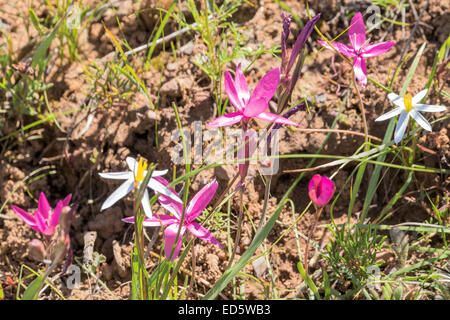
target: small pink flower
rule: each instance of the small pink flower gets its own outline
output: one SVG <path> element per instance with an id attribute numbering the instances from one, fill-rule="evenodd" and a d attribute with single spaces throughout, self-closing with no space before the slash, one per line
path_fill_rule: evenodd
<path id="1" fill-rule="evenodd" d="M 55 231 L 55 227 L 58 225 L 61 212 L 62 209 L 70 203 L 71 197 L 70 193 L 64 200 L 60 200 L 57 204 L 54 210 L 52 210 L 44 193 L 41 193 L 39 198 L 38 205 L 38 209 L 34 213 L 34 215 L 32 215 L 20 208 L 14 205 L 10 208 L 27 224 L 32 228 L 46 236 L 52 236 Z"/>
<path id="2" fill-rule="evenodd" d="M 228 70 L 225 74 L 225 90 L 231 103 L 237 110 L 237 112 L 232 112 L 219 117 L 208 124 L 209 127 L 215 127 L 228 126 L 242 121 L 247 122 L 252 118 L 288 125 L 299 126 L 297 123 L 275 114 L 267 112 L 269 102 L 275 93 L 280 81 L 280 73 L 279 68 L 275 68 L 264 75 L 257 85 L 252 94 L 250 94 L 245 76 L 240 70 L 240 65 L 238 65 L 236 71 L 234 81 Z"/>
<path id="3" fill-rule="evenodd" d="M 354 59 L 353 62 L 353 66 L 356 78 L 364 88 L 367 84 L 367 75 L 366 64 L 364 58 L 371 58 L 382 54 L 391 49 L 391 47 L 395 45 L 395 42 L 391 41 L 375 44 L 366 43 L 365 31 L 366 32 L 362 15 L 359 11 L 351 20 L 351 25 L 349 29 L 349 36 L 352 47 L 348 46 L 342 43 L 330 43 L 340 53 Z M 333 50 L 333 48 L 324 41 L 319 40 L 318 42 L 326 48 Z"/>
<path id="4" fill-rule="evenodd" d="M 309 196 L 311 200 L 316 206 L 321 207 L 325 206 L 331 199 L 335 191 L 335 186 L 333 182 L 327 177 L 323 177 L 319 175 L 314 175 L 310 181 L 308 187 L 309 192 Z"/>
<path id="5" fill-rule="evenodd" d="M 216 245 L 222 248 L 221 244 L 215 239 L 209 231 L 194 221 L 203 211 L 212 199 L 218 188 L 218 183 L 214 180 L 203 187 L 191 200 L 185 210 L 184 218 L 181 226 L 181 218 L 183 214 L 183 205 L 169 197 L 165 195 L 161 194 L 158 200 L 164 208 L 174 216 L 161 214 L 155 215 L 151 218 L 145 217 L 143 224 L 144 227 L 150 227 L 165 226 L 165 255 L 168 260 L 169 258 L 179 230 L 180 231 L 177 243 L 171 259 L 171 261 L 175 260 L 181 250 L 182 239 L 187 230 L 193 235 L 203 240 Z M 168 181 L 160 177 L 154 177 L 160 182 L 166 186 L 169 184 Z M 134 217 L 129 217 L 121 220 L 130 223 L 134 223 Z M 175 190 L 171 187 L 170 191 L 176 194 Z"/>

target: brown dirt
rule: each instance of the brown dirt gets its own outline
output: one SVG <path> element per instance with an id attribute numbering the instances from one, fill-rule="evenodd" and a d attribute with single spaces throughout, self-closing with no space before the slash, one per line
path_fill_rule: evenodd
<path id="1" fill-rule="evenodd" d="M 193 40 L 193 49 L 179 54 L 176 61 L 171 53 L 159 53 L 159 58 L 152 60 L 153 66 L 162 58 L 166 66 L 162 76 L 155 68 L 140 73 L 150 93 L 155 94 L 161 85 L 161 100 L 156 111 L 151 110 L 142 94 L 137 94 L 124 103 L 111 106 L 105 101 L 99 101 L 98 106 L 58 118 L 60 128 L 49 122 L 39 125 L 37 140 L 10 140 L 3 142 L 0 160 L 0 203 L 6 204 L 1 213 L 7 218 L 0 218 L 0 275 L 15 277 L 23 263 L 37 270 L 40 265 L 28 258 L 27 245 L 37 234 L 14 216 L 10 204 L 26 208 L 37 207 L 30 195 L 36 198 L 42 190 L 47 194 L 52 205 L 71 191 L 81 201 L 72 229 L 72 245 L 76 257 L 83 257 L 83 234 L 88 231 L 97 231 L 95 250 L 108 258 L 97 271 L 100 277 L 119 299 L 128 299 L 130 277 L 128 256 L 131 250 L 132 230 L 119 219 L 132 214 L 132 204 L 130 198 L 103 212 L 99 211 L 102 202 L 118 185 L 101 180 L 97 172 L 125 170 L 125 156 L 141 156 L 169 170 L 168 177 L 176 170 L 177 177 L 184 172 L 183 166 L 170 167 L 170 153 L 175 144 L 171 139 L 172 132 L 177 128 L 172 103 L 177 103 L 183 127 L 193 130 L 193 121 L 209 122 L 213 116 L 211 83 L 199 68 L 192 63 L 193 57 L 203 49 L 200 38 L 189 36 L 181 40 L 181 46 Z M 314 97 L 324 95 L 325 99 L 316 102 L 312 108 L 298 112 L 292 119 L 309 128 L 329 128 L 339 109 L 350 72 L 349 67 L 336 57 L 338 76 L 332 78 L 331 51 L 323 50 L 318 54 L 317 33 L 308 42 L 309 52 L 314 54 L 307 64 L 294 94 L 294 100 L 303 96 Z M 131 1 L 124 1 L 115 11 L 108 9 L 102 19 L 92 24 L 82 37 L 83 58 L 100 59 L 115 49 L 103 28 L 104 23 L 119 39 L 125 37 L 132 48 L 147 42 L 155 17 L 150 13 L 138 21 L 133 13 L 138 9 Z M 418 36 L 414 38 L 408 52 L 414 54 L 425 39 L 429 42 L 409 89 L 413 95 L 424 87 L 436 53 L 449 32 L 449 3 L 433 0 L 423 18 Z M 49 93 L 53 112 L 58 113 L 81 107 L 90 91 L 83 69 L 85 65 L 76 63 L 49 71 L 48 81 L 56 84 Z M 257 49 L 262 42 L 266 48 L 279 44 L 282 21 L 279 5 L 263 0 L 264 7 L 256 6 L 250 15 L 232 17 L 242 26 L 250 47 Z M 294 232 L 290 231 L 275 246 L 269 257 L 280 297 L 295 297 L 302 279 L 297 270 L 298 252 Z M 196 242 L 196 292 L 203 295 L 209 288 L 199 277 L 213 285 L 228 265 L 228 252 L 203 242 Z M 420 136 L 419 143 L 433 153 L 423 153 L 423 164 L 432 167 L 448 167 L 450 152 L 449 135 L 450 123 L 448 119 L 433 126 L 433 133 Z M 244 199 L 249 212 L 244 218 L 240 251 L 245 250 L 254 235 L 249 219 L 258 224 L 263 201 L 264 187 L 256 168 L 252 168 Z M 384 84 L 387 74 L 392 72 L 411 28 L 406 26 L 403 38 L 401 27 L 397 27 L 385 37 L 398 42 L 387 54 L 369 60 L 369 75 Z M 0 19 L 10 27 L 15 52 L 20 53 L 35 33 L 28 34 L 16 11 L 27 12 L 27 1 L 13 1 L 18 7 L 14 8 L 5 0 L 0 0 Z M 387 123 L 374 123 L 374 119 L 390 107 L 382 90 L 370 83 L 362 92 L 370 134 L 383 138 Z M 326 136 L 322 133 L 307 134 L 282 128 L 280 132 L 280 154 L 316 152 Z M 344 5 L 347 12 L 355 12 L 366 7 L 356 8 L 353 1 L 320 1 L 320 5 L 310 5 L 314 11 L 324 13 L 320 28 L 329 39 L 346 28 L 343 18 L 326 25 Z M 283 172 L 288 169 L 305 167 L 310 160 L 288 159 L 280 161 L 280 172 L 273 180 L 268 216 L 274 212 L 276 205 L 297 175 Z M 112 299 L 101 287 L 95 289 L 95 281 L 83 274 L 81 287 L 70 292 L 59 280 L 56 284 L 69 299 Z M 351 155 L 362 142 L 364 137 L 333 133 L 323 152 L 327 154 Z M 363 132 L 357 97 L 353 92 L 340 118 L 337 128 Z M 413 204 L 406 198 L 399 201 L 393 221 L 423 221 L 429 214 L 423 203 Z M 196 177 L 191 186 L 191 195 L 215 175 L 219 178 L 221 193 L 238 168 L 229 168 L 204 171 Z M 265 72 L 279 64 L 279 60 L 267 54 L 262 56 L 247 75 L 252 88 Z M 276 240 L 293 221 L 291 208 L 287 205 L 265 243 L 266 247 Z M 307 204 L 307 182 L 313 173 L 308 173 L 291 195 L 297 216 Z M 263 285 L 269 285 L 270 278 L 266 272 L 260 279 L 261 283 L 251 280 L 246 282 L 245 295 L 249 300 L 263 297 Z M 336 223 L 346 222 L 350 188 L 347 184 L 333 210 Z M 49 174 L 31 183 L 23 181 L 34 169 L 53 165 L 57 174 Z M 11 116 L 0 131 L 3 136 L 21 127 L 20 120 Z M 388 186 L 376 197 L 376 210 L 381 209 L 393 193 Z M 349 166 L 335 177 L 337 191 L 341 189 L 354 166 Z M 305 235 L 312 220 L 312 212 L 307 212 L 296 226 Z M 439 175 L 426 175 L 422 188 L 445 183 Z M 331 238 L 325 228 L 318 227 L 313 240 L 323 244 Z M 285 2 L 305 21 L 305 8 L 297 0 Z M 448 105 L 448 101 L 435 94 L 429 97 L 429 104 Z M 372 42 L 376 41 L 386 33 L 384 29 L 371 32 Z M 237 217 L 239 198 L 235 197 L 232 208 L 233 222 Z M 328 223 L 330 218 L 328 207 L 318 225 Z M 226 232 L 214 234 L 222 244 L 226 245 Z M 352 220 L 362 208 L 362 202 L 357 200 Z M 426 1 L 413 1 L 418 13 Z M 15 290 L 5 290 L 6 298 L 14 298 Z M 409 12 L 405 20 L 412 24 L 416 20 Z M 233 299 L 230 286 L 222 294 Z M 148 262 L 154 266 L 158 258 L 150 255 Z M 49 289 L 45 299 L 58 298 Z M 405 67 L 397 77 L 402 80 L 408 71 Z M 255 275 L 250 263 L 243 271 Z M 176 30 L 174 23 L 168 27 L 167 34 Z M 402 84 L 397 80 L 393 91 L 398 91 Z M 121 22 L 123 31 L 117 26 L 116 13 Z M 190 257 L 183 266 L 190 270 Z M 38 15 L 44 15 L 44 9 L 36 8 Z M 23 123 L 31 123 L 33 118 L 27 117 Z M 189 294 L 188 298 L 197 299 L 197 294 Z M 156 120 L 159 127 L 155 137 Z M 319 174 L 332 174 L 331 170 Z M 157 245 L 153 251 L 160 252 Z"/>

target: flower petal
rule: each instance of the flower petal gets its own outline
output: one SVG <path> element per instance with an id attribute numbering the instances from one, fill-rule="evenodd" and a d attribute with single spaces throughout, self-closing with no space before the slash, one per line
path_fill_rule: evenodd
<path id="1" fill-rule="evenodd" d="M 68 206 L 70 203 L 70 199 L 71 201 L 72 194 L 70 194 L 64 198 L 63 201 L 63 206 Z"/>
<path id="2" fill-rule="evenodd" d="M 49 218 L 49 213 L 51 212 L 52 208 L 51 208 L 45 195 L 42 191 L 40 194 L 40 195 L 38 203 L 38 209 L 41 213 L 41 214 L 45 221 L 46 220 Z"/>
<path id="3" fill-rule="evenodd" d="M 414 108 L 415 110 L 423 112 L 442 112 L 446 110 L 446 107 L 437 105 L 419 104 L 418 104 L 414 106 Z"/>
<path id="4" fill-rule="evenodd" d="M 363 58 L 368 58 L 377 56 L 382 54 L 386 52 L 392 48 L 395 44 L 395 42 L 393 41 L 389 41 L 387 42 L 386 42 L 375 44 L 368 45 L 363 48 L 361 54 Z"/>
<path id="5" fill-rule="evenodd" d="M 177 223 L 178 221 L 177 219 L 171 216 L 167 215 L 155 215 L 154 217 L 150 219 L 146 217 L 145 218 L 143 222 L 143 226 L 146 227 L 150 227 L 167 226 L 171 224 Z M 130 223 L 134 223 L 134 216 L 133 216 L 122 219 L 123 222 Z"/>
<path id="6" fill-rule="evenodd" d="M 412 98 L 412 104 L 413 106 L 419 104 L 426 95 L 428 90 L 429 89 L 426 89 L 422 90 L 418 93 Z"/>
<path id="7" fill-rule="evenodd" d="M 359 11 L 352 19 L 351 21 L 351 25 L 349 29 L 349 35 L 350 41 L 355 51 L 357 51 L 361 48 L 365 41 L 366 40 L 365 33 L 366 32 L 362 15 Z"/>
<path id="8" fill-rule="evenodd" d="M 217 181 L 213 179 L 213 181 L 205 185 L 191 200 L 188 205 L 186 209 L 186 218 L 189 222 L 193 221 L 196 217 L 200 215 L 212 199 L 217 191 L 218 185 Z"/>
<path id="9" fill-rule="evenodd" d="M 320 40 L 319 39 L 319 44 L 320 44 L 326 48 L 334 51 L 335 50 L 336 50 L 342 54 L 343 54 L 349 57 L 353 58 L 356 56 L 355 52 L 353 48 L 341 43 L 333 42 L 331 44 L 332 46 L 329 45 L 326 41 Z"/>
<path id="10" fill-rule="evenodd" d="M 236 69 L 235 78 L 235 86 L 239 100 L 241 101 L 241 105 L 244 106 L 248 101 L 250 97 L 250 95 L 246 79 L 244 75 L 240 70 L 241 64 L 239 63 Z"/>
<path id="11" fill-rule="evenodd" d="M 409 117 L 409 113 L 408 113 L 403 110 L 400 115 L 398 121 L 397 125 L 395 129 L 394 138 L 395 143 L 398 144 L 402 139 L 406 130 L 408 122 Z"/>
<path id="12" fill-rule="evenodd" d="M 109 172 L 99 173 L 100 177 L 107 179 L 122 180 L 130 179 L 128 178 L 135 176 L 132 174 L 134 173 L 129 171 L 127 172 Z"/>
<path id="13" fill-rule="evenodd" d="M 133 174 L 134 177 L 136 171 L 137 171 L 138 166 L 138 162 L 132 157 L 127 157 L 126 160 L 126 162 L 130 170 Z"/>
<path id="14" fill-rule="evenodd" d="M 383 121 L 391 118 L 398 115 L 402 112 L 403 109 L 399 107 L 396 108 L 391 110 L 375 119 L 375 121 Z"/>
<path id="15" fill-rule="evenodd" d="M 179 228 L 179 224 L 172 224 L 168 226 L 167 226 L 164 231 L 165 237 L 165 248 L 164 248 L 166 259 L 171 260 L 169 261 L 174 261 L 178 255 L 180 251 L 182 242 L 182 238 L 185 232 L 185 227 L 181 228 L 177 242 L 171 258 L 170 257 L 175 241 L 176 240 Z"/>
<path id="16" fill-rule="evenodd" d="M 179 198 L 177 194 L 172 192 L 165 186 L 160 182 L 157 180 L 153 178 L 151 178 L 147 186 L 148 187 L 156 192 L 164 195 L 179 203 L 183 203 L 181 199 Z"/>
<path id="17" fill-rule="evenodd" d="M 54 230 L 54 228 L 49 228 L 49 227 L 45 219 L 41 213 L 40 211 L 36 211 L 34 215 L 35 217 L 36 226 L 37 230 L 47 236 L 53 234 Z"/>
<path id="18" fill-rule="evenodd" d="M 64 206 L 64 201 L 59 201 L 56 206 L 51 215 L 49 222 L 49 226 L 50 226 L 54 227 L 58 225 L 60 216 L 62 209 L 65 205 Z"/>
<path id="19" fill-rule="evenodd" d="M 428 121 L 423 117 L 420 113 L 413 109 L 413 110 L 410 111 L 410 116 L 424 129 L 431 132 L 432 130 L 432 128 Z"/>
<path id="20" fill-rule="evenodd" d="M 391 101 L 393 103 L 399 107 L 403 108 L 403 109 L 405 108 L 404 99 L 405 98 L 401 97 L 394 93 L 390 93 L 389 92 L 388 97 Z"/>
<path id="21" fill-rule="evenodd" d="M 206 125 L 209 127 L 216 127 L 229 126 L 239 122 L 244 118 L 244 115 L 240 112 L 232 112 L 219 117 L 215 119 L 211 122 Z"/>
<path id="22" fill-rule="evenodd" d="M 157 177 L 162 176 L 166 174 L 167 174 L 168 170 L 167 169 L 165 170 L 154 170 L 152 173 L 152 177 Z M 144 172 L 144 178 L 146 174 Z"/>
<path id="23" fill-rule="evenodd" d="M 216 245 L 222 248 L 222 246 L 207 229 L 203 227 L 199 224 L 195 222 L 192 223 L 188 225 L 187 224 L 187 229 L 195 236 L 203 240 Z"/>
<path id="24" fill-rule="evenodd" d="M 28 225 L 31 227 L 36 226 L 35 217 L 30 214 L 24 210 L 14 205 L 12 205 L 11 208 L 19 217 L 23 221 Z"/>
<path id="25" fill-rule="evenodd" d="M 265 74 L 261 80 L 258 83 L 251 96 L 251 100 L 256 100 L 260 98 L 264 99 L 268 103 L 275 93 L 279 83 L 280 79 L 280 73 L 279 68 L 274 68 Z"/>
<path id="26" fill-rule="evenodd" d="M 158 200 L 162 206 L 176 217 L 180 219 L 183 212 L 183 204 L 182 204 L 177 201 L 172 200 L 172 199 L 161 194 L 160 196 L 159 194 Z M 159 177 L 154 178 L 162 184 L 167 187 L 169 184 L 169 182 L 163 178 Z M 168 188 L 168 190 L 177 195 L 177 193 L 174 188 Z"/>
<path id="27" fill-rule="evenodd" d="M 302 125 L 278 115 L 268 112 L 263 112 L 255 117 L 261 120 L 273 122 L 275 123 L 289 125 L 301 127 Z"/>
<path id="28" fill-rule="evenodd" d="M 102 206 L 100 210 L 102 211 L 110 207 L 116 203 L 119 200 L 124 197 L 133 190 L 134 186 L 134 179 L 128 179 L 117 188 L 105 201 Z"/>
<path id="29" fill-rule="evenodd" d="M 147 217 L 151 219 L 152 217 L 152 210 L 151 208 L 149 194 L 147 189 L 145 189 L 144 194 L 142 198 L 141 203 L 143 210 L 146 216 Z"/>
<path id="30" fill-rule="evenodd" d="M 245 107 L 243 112 L 244 116 L 250 118 L 256 116 L 261 113 L 268 109 L 268 103 L 264 98 L 258 97 L 260 98 L 255 98 L 255 96 L 252 96 L 249 102 Z"/>
<path id="31" fill-rule="evenodd" d="M 234 82 L 229 72 L 227 72 L 229 71 L 225 72 L 224 80 L 225 90 L 230 101 L 233 105 L 238 111 L 242 111 L 243 110 L 243 106 L 240 99 Z"/>
<path id="32" fill-rule="evenodd" d="M 354 59 L 353 66 L 356 78 L 360 83 L 363 88 L 367 85 L 367 72 L 365 60 L 360 56 L 359 56 Z"/>

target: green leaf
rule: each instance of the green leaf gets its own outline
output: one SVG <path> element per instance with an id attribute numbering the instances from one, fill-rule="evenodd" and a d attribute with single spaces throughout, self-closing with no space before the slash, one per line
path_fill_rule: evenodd
<path id="1" fill-rule="evenodd" d="M 44 276 L 40 274 L 37 278 L 32 281 L 25 291 L 22 297 L 22 300 L 37 300 L 40 290 L 45 280 Z"/>

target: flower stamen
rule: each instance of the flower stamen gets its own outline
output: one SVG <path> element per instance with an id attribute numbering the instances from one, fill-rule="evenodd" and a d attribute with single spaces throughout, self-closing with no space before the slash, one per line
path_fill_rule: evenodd
<path id="1" fill-rule="evenodd" d="M 135 187 L 137 187 L 138 183 L 141 182 L 144 178 L 144 173 L 148 166 L 148 165 L 147 161 L 140 157 L 137 170 L 135 178 Z"/>
<path id="2" fill-rule="evenodd" d="M 404 95 L 404 100 L 405 110 L 406 112 L 410 112 L 413 108 L 412 103 L 412 98 L 410 94 L 408 93 Z"/>

